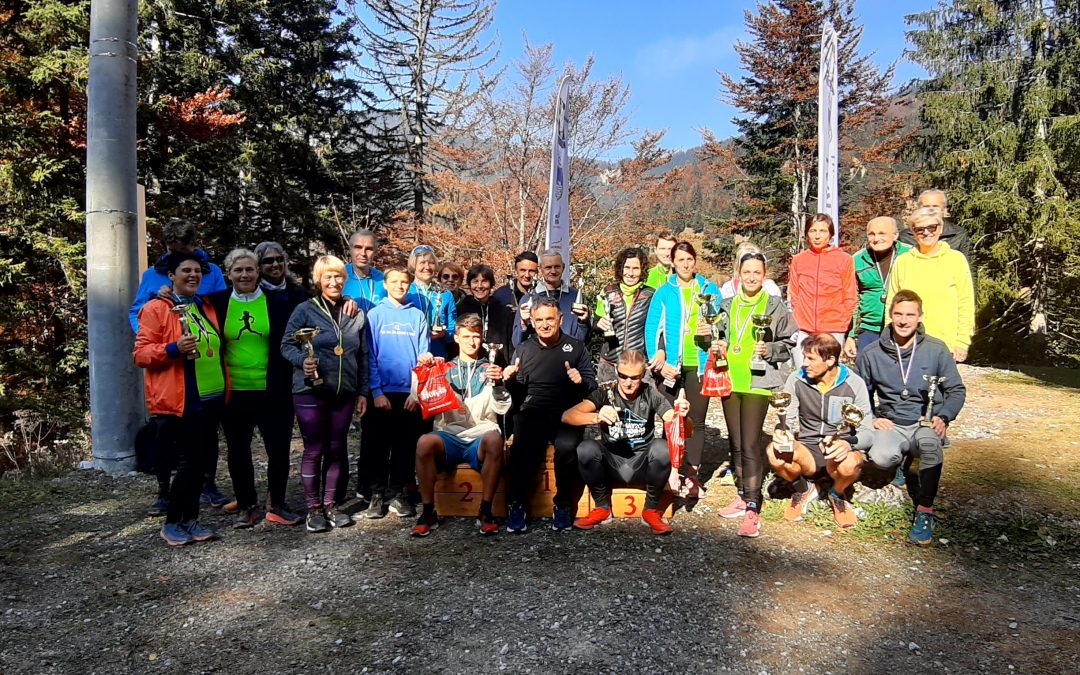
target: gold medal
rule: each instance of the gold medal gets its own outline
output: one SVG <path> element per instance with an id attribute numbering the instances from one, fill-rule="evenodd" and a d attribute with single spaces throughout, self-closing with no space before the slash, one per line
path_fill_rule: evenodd
<path id="1" fill-rule="evenodd" d="M 344 354 L 344 348 L 340 345 L 336 346 L 335 345 L 334 351 L 335 355 L 340 356 Z"/>
<path id="2" fill-rule="evenodd" d="M 208 347 L 206 354 L 209 358 L 214 356 L 214 351 L 213 349 Z"/>

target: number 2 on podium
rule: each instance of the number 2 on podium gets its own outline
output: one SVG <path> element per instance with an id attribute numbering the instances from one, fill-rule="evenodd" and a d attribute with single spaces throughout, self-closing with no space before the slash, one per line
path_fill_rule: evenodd
<path id="1" fill-rule="evenodd" d="M 470 482 L 464 481 L 459 483 L 459 487 L 466 489 L 460 500 L 463 503 L 469 503 L 473 501 L 473 499 L 471 496 L 473 488 Z"/>

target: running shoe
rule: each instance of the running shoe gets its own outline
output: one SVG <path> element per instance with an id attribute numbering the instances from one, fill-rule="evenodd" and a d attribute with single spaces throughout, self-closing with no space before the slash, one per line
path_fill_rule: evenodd
<path id="1" fill-rule="evenodd" d="M 159 496 L 147 511 L 147 515 L 153 517 L 158 517 L 166 515 L 169 505 L 169 501 L 167 497 Z"/>
<path id="2" fill-rule="evenodd" d="M 200 505 L 208 505 L 219 509 L 230 503 L 231 499 L 222 494 L 216 485 L 205 486 L 200 496 Z"/>
<path id="3" fill-rule="evenodd" d="M 354 524 L 354 522 L 350 515 L 342 511 L 333 504 L 329 504 L 324 507 L 324 516 L 331 526 L 335 528 L 342 528 L 350 526 Z"/>
<path id="4" fill-rule="evenodd" d="M 785 511 L 784 516 L 785 520 L 792 522 L 800 522 L 808 509 L 811 503 L 818 498 L 818 491 L 816 486 L 811 484 L 805 492 L 796 492 L 792 497 Z"/>
<path id="5" fill-rule="evenodd" d="M 895 476 L 891 482 L 891 485 L 898 487 L 903 487 L 906 483 L 906 478 L 902 466 L 899 466 L 896 471 Z"/>
<path id="6" fill-rule="evenodd" d="M 178 523 L 165 523 L 159 533 L 161 538 L 170 546 L 180 546 L 189 544 L 193 542 L 191 535 Z"/>
<path id="7" fill-rule="evenodd" d="M 253 506 L 248 508 L 239 509 L 232 525 L 233 529 L 244 529 L 252 527 L 258 523 L 260 519 L 257 507 Z"/>
<path id="8" fill-rule="evenodd" d="M 237 513 L 240 509 L 239 504 L 235 499 L 224 505 L 222 508 L 222 510 L 227 513 Z"/>
<path id="9" fill-rule="evenodd" d="M 569 508 L 555 507 L 553 515 L 552 528 L 554 531 L 559 532 L 571 529 L 573 525 L 573 516 Z"/>
<path id="10" fill-rule="evenodd" d="M 523 533 L 527 531 L 526 512 L 524 507 L 521 503 L 510 504 L 507 523 L 507 530 L 513 534 Z"/>
<path id="11" fill-rule="evenodd" d="M 416 517 L 416 508 L 411 502 L 406 499 L 404 495 L 399 495 L 390 501 L 388 508 L 390 512 L 400 517 Z"/>
<path id="12" fill-rule="evenodd" d="M 477 519 L 477 525 L 481 536 L 492 536 L 498 534 L 498 525 L 493 516 L 489 514 L 479 513 Z"/>
<path id="13" fill-rule="evenodd" d="M 594 508 L 585 516 L 574 521 L 573 528 L 584 530 L 590 530 L 597 526 L 609 523 L 613 520 L 610 509 L 604 508 L 599 506 Z"/>
<path id="14" fill-rule="evenodd" d="M 719 515 L 724 518 L 731 519 L 737 519 L 742 517 L 746 512 L 747 505 L 741 496 L 736 496 L 729 505 L 719 510 Z"/>
<path id="15" fill-rule="evenodd" d="M 844 499 L 842 495 L 831 489 L 828 494 L 828 499 L 833 511 L 834 519 L 838 527 L 842 529 L 854 528 L 857 523 L 857 517 L 850 503 Z"/>
<path id="16" fill-rule="evenodd" d="M 760 531 L 760 517 L 758 513 L 751 510 L 746 510 L 740 527 L 738 531 L 738 536 L 753 538 L 759 537 Z"/>
<path id="17" fill-rule="evenodd" d="M 306 528 L 308 532 L 315 533 L 328 532 L 331 528 L 330 524 L 323 514 L 321 509 L 317 508 L 310 508 L 306 517 Z"/>
<path id="18" fill-rule="evenodd" d="M 910 531 L 908 540 L 911 544 L 923 547 L 927 547 L 932 545 L 934 525 L 936 520 L 934 514 L 921 511 L 917 511 L 912 529 Z"/>
<path id="19" fill-rule="evenodd" d="M 380 519 L 385 517 L 387 513 L 386 507 L 382 493 L 375 493 L 372 497 L 369 506 L 364 512 L 364 517 L 368 519 Z"/>
<path id="20" fill-rule="evenodd" d="M 273 523 L 289 526 L 297 525 L 302 519 L 301 516 L 288 510 L 284 507 L 271 506 L 267 509 L 265 519 Z"/>
<path id="21" fill-rule="evenodd" d="M 356 508 L 357 512 L 362 511 L 367 509 L 370 504 L 370 501 L 366 495 L 359 491 L 356 491 L 356 501 L 357 499 Z"/>
<path id="22" fill-rule="evenodd" d="M 429 515 L 422 514 L 417 520 L 411 531 L 411 535 L 417 537 L 427 537 L 433 531 L 438 528 L 439 524 L 437 513 L 433 512 Z"/>
<path id="23" fill-rule="evenodd" d="M 653 534 L 658 535 L 668 535 L 672 533 L 673 528 L 663 520 L 661 512 L 656 509 L 647 509 L 643 511 L 642 519 L 650 528 Z"/>
<path id="24" fill-rule="evenodd" d="M 193 519 L 180 524 L 186 530 L 193 541 L 200 542 L 213 540 L 218 538 L 218 534 L 213 530 L 200 524 L 197 519 Z"/>

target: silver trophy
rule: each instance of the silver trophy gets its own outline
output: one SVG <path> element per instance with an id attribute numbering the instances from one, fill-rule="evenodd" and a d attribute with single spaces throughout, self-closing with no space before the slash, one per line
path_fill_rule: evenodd
<path id="1" fill-rule="evenodd" d="M 443 302 L 443 298 L 442 293 L 444 289 L 441 285 L 436 282 L 430 282 L 429 287 L 434 293 L 434 298 L 433 302 L 434 314 L 433 320 L 430 328 L 431 332 L 438 332 L 445 329 L 441 322 L 441 309 Z"/>
<path id="2" fill-rule="evenodd" d="M 925 417 L 919 420 L 919 426 L 926 427 L 933 427 L 933 409 L 935 402 L 935 395 L 939 384 L 943 383 L 947 379 L 943 376 L 933 375 L 923 375 L 923 379 L 928 382 L 929 389 L 928 392 L 928 402 Z"/>
<path id="3" fill-rule="evenodd" d="M 501 343 L 486 342 L 482 344 L 487 353 L 489 362 L 494 363 L 496 359 L 498 352 L 505 346 Z"/>
<path id="4" fill-rule="evenodd" d="M 778 420 L 776 426 L 776 430 L 787 431 L 786 415 L 786 411 L 791 402 L 791 394 L 783 390 L 772 393 L 769 405 L 776 409 Z M 788 432 L 783 443 L 775 443 L 774 448 L 778 458 L 787 461 L 793 460 L 794 448 L 791 435 Z"/>
<path id="5" fill-rule="evenodd" d="M 190 329 L 188 318 L 194 307 L 193 303 L 181 303 L 176 299 L 176 304 L 168 310 L 173 314 L 177 316 L 180 322 L 181 332 L 184 337 L 193 335 Z M 194 360 L 200 357 L 198 350 L 185 354 L 186 360 Z"/>
<path id="6" fill-rule="evenodd" d="M 766 332 L 772 321 L 770 315 L 760 314 L 751 315 L 751 321 L 754 327 L 753 331 L 754 333 L 755 343 L 759 343 L 763 342 Z M 758 372 L 762 373 L 766 371 L 767 365 L 765 361 L 756 351 L 756 344 L 755 345 L 755 352 L 749 364 L 752 372 Z"/>
<path id="7" fill-rule="evenodd" d="M 606 294 L 602 294 L 599 298 L 600 305 L 603 309 L 604 315 L 608 320 L 611 325 L 603 334 L 604 337 L 616 337 L 616 332 L 612 321 L 611 310 L 611 303 L 608 299 Z"/>

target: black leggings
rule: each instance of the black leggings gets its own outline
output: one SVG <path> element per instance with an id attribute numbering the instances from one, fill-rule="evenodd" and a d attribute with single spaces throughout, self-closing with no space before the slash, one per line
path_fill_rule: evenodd
<path id="1" fill-rule="evenodd" d="M 674 402 L 680 389 L 685 389 L 687 400 L 690 406 L 688 417 L 693 423 L 693 436 L 685 440 L 685 460 L 682 473 L 688 476 L 687 467 L 692 467 L 694 474 L 701 463 L 705 439 L 705 421 L 709 406 L 710 398 L 701 394 L 701 383 L 696 366 L 682 368 L 682 376 L 673 389 L 666 389 L 662 384 L 658 385 L 660 390 L 670 402 Z"/>
<path id="2" fill-rule="evenodd" d="M 556 482 L 555 507 L 575 510 L 585 488 L 578 467 L 577 448 L 584 434 L 584 428 L 566 425 L 561 422 L 562 410 L 545 410 L 526 409 L 518 411 L 514 418 L 514 442 L 510 449 L 508 465 L 508 503 L 528 504 L 531 489 L 544 463 L 548 442 L 554 442 L 554 470 Z"/>
<path id="3" fill-rule="evenodd" d="M 750 510 L 760 511 L 763 498 L 762 489 L 764 470 L 766 466 L 764 448 L 762 441 L 762 428 L 769 405 L 769 397 L 757 394 L 735 392 L 721 401 L 729 436 L 729 441 L 738 490 Z"/>
<path id="4" fill-rule="evenodd" d="M 290 450 L 294 417 L 293 401 L 289 393 L 272 393 L 265 391 L 232 391 L 222 422 L 228 449 L 228 466 L 238 506 L 244 508 L 255 506 L 258 500 L 251 446 L 254 430 L 258 427 L 268 459 L 268 504 L 284 508 L 290 464 Z"/>
<path id="5" fill-rule="evenodd" d="M 409 396 L 408 392 L 390 392 L 384 394 L 391 402 L 391 411 L 381 410 L 371 405 L 365 413 L 359 460 L 363 465 L 360 478 L 367 483 L 366 490 L 360 489 L 370 497 L 380 493 L 388 500 L 404 494 L 406 486 L 412 483 L 415 467 L 417 442 L 422 434 L 430 429 L 430 422 L 425 422 L 419 409 L 412 411 L 405 410 L 405 403 Z M 343 489 L 338 498 L 343 496 Z"/>
<path id="6" fill-rule="evenodd" d="M 169 491 L 169 504 L 165 522 L 171 525 L 197 519 L 199 514 L 199 499 L 204 477 L 208 469 L 216 460 L 218 452 L 218 428 L 224 409 L 224 394 L 208 401 L 203 401 L 199 412 L 186 412 L 182 417 L 169 419 L 168 431 L 175 464 L 175 472 Z"/>
<path id="7" fill-rule="evenodd" d="M 661 439 L 654 439 L 635 452 L 624 446 L 612 448 L 594 440 L 584 440 L 577 446 L 577 452 L 580 474 L 589 488 L 597 506 L 611 510 L 611 484 L 635 485 L 641 483 L 646 483 L 646 509 L 655 509 L 666 486 L 671 470 L 670 457 L 667 442 Z"/>

